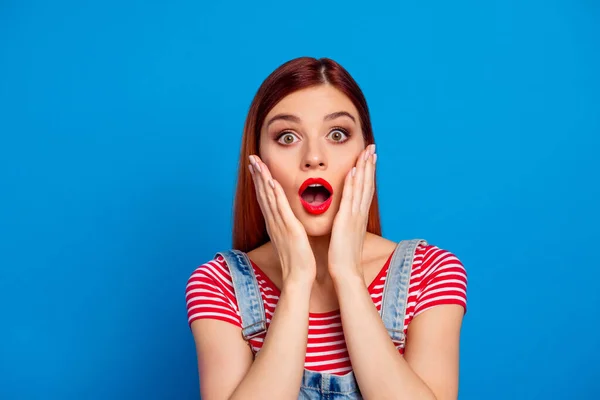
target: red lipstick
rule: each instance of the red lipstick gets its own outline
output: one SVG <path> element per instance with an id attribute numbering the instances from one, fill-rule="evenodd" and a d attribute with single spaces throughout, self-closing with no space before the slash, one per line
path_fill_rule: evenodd
<path id="1" fill-rule="evenodd" d="M 319 178 L 309 178 L 303 182 L 298 191 L 301 203 L 307 212 L 314 215 L 324 214 L 327 211 L 331 204 L 333 196 L 333 188 L 325 179 Z"/>

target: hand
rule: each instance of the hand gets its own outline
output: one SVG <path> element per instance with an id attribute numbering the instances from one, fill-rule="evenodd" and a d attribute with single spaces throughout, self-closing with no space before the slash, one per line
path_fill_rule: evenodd
<path id="1" fill-rule="evenodd" d="M 249 170 L 253 178 L 257 199 L 264 217 L 268 234 L 278 254 L 282 270 L 282 278 L 285 285 L 289 278 L 293 281 L 298 280 L 312 284 L 316 276 L 316 261 L 305 230 L 301 222 L 297 219 L 292 210 L 281 186 L 277 181 L 273 179 L 267 166 L 255 154 L 249 157 L 250 161 Z"/>
<path id="2" fill-rule="evenodd" d="M 329 271 L 333 280 L 350 273 L 363 279 L 362 262 L 362 251 L 368 220 L 370 208 L 374 192 L 374 175 L 377 156 L 375 152 L 375 145 L 370 145 L 360 153 L 355 166 L 346 176 L 339 210 L 333 222 L 328 258 Z"/>

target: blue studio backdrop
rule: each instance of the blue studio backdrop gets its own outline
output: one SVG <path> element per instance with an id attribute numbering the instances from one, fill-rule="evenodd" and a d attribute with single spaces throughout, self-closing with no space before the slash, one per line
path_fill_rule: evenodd
<path id="1" fill-rule="evenodd" d="M 219 250 L 230 247 L 231 214 L 241 133 L 248 106 L 261 81 L 281 63 L 298 56 L 332 57 L 346 67 L 363 88 L 370 106 L 379 152 L 378 174 L 384 236 L 394 240 L 421 237 L 458 255 L 469 272 L 468 312 L 464 322 L 461 348 L 460 399 L 593 399 L 599 394 L 600 312 L 598 245 L 599 208 L 600 58 L 600 7 L 594 1 L 324 2 L 284 3 L 169 1 L 54 1 L 4 1 L 0 6 L 0 399 L 194 399 L 199 391 L 194 343 L 186 320 L 184 289 L 189 274 Z"/>

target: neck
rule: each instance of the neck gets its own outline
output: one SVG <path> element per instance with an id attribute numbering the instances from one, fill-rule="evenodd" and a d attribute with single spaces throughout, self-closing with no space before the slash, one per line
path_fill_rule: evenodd
<path id="1" fill-rule="evenodd" d="M 330 280 L 330 276 L 328 266 L 328 255 L 331 235 L 325 235 L 325 236 L 313 237 L 309 237 L 309 242 L 311 246 L 315 259 L 316 263 L 316 283 L 325 283 Z"/>

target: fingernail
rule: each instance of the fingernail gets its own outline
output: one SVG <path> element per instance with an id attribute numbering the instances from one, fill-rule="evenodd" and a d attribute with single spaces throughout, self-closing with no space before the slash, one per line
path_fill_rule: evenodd
<path id="1" fill-rule="evenodd" d="M 261 168 L 256 158 L 257 157 L 252 157 L 253 165 L 255 169 L 256 170 L 260 173 L 261 172 Z"/>
<path id="2" fill-rule="evenodd" d="M 375 166 L 377 159 L 377 154 L 374 154 L 373 157 L 373 163 Z"/>
<path id="3" fill-rule="evenodd" d="M 251 155 L 249 158 L 251 165 L 253 166 L 256 171 L 261 172 L 261 169 L 255 157 Z"/>
<path id="4" fill-rule="evenodd" d="M 275 186 L 274 183 L 270 178 L 268 182 L 272 189 L 273 188 L 274 190 Z"/>
<path id="5" fill-rule="evenodd" d="M 254 170 L 251 164 L 248 165 L 249 170 L 252 175 L 254 174 Z"/>
<path id="6" fill-rule="evenodd" d="M 356 171 L 356 167 L 353 167 L 352 170 L 351 174 L 354 178 Z"/>

